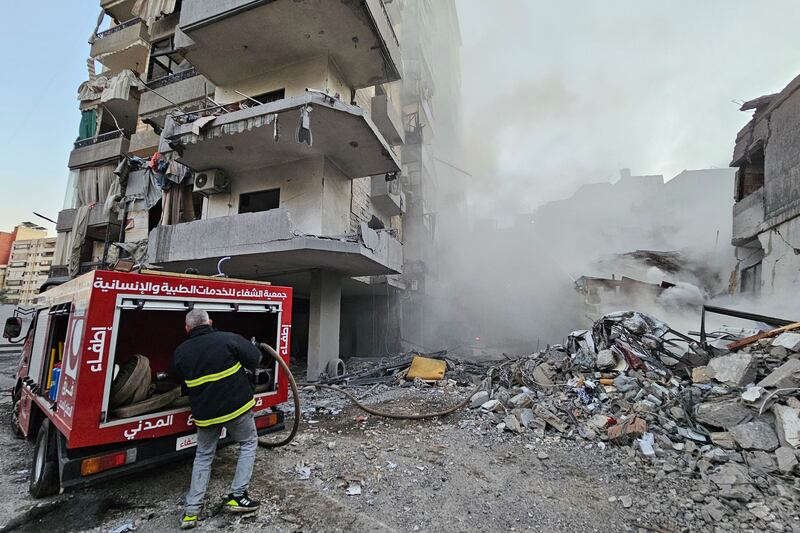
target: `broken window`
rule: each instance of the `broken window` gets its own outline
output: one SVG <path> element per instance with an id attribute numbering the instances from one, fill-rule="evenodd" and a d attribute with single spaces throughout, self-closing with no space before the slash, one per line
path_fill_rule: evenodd
<path id="1" fill-rule="evenodd" d="M 736 189 L 735 200 L 739 201 L 761 188 L 764 184 L 765 174 L 763 147 L 756 152 L 751 155 L 748 162 L 740 166 L 736 174 Z"/>
<path id="2" fill-rule="evenodd" d="M 148 82 L 168 76 L 179 71 L 179 67 L 184 61 L 182 53 L 174 48 L 174 36 L 175 35 L 159 40 L 152 43 L 148 69 Z"/>
<path id="3" fill-rule="evenodd" d="M 762 270 L 762 263 L 760 262 L 742 270 L 741 275 L 741 280 L 740 291 L 745 294 L 756 296 L 760 294 Z"/>
<path id="4" fill-rule="evenodd" d="M 241 194 L 239 197 L 239 214 L 266 211 L 279 207 L 280 195 L 280 188 Z"/>

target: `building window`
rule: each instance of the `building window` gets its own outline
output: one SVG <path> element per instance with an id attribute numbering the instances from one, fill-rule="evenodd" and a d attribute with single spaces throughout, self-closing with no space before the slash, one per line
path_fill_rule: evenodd
<path id="1" fill-rule="evenodd" d="M 147 82 L 168 76 L 178 71 L 179 66 L 184 60 L 181 52 L 174 49 L 174 35 L 152 43 L 149 63 L 148 76 Z"/>
<path id="2" fill-rule="evenodd" d="M 262 104 L 273 102 L 281 100 L 285 98 L 285 89 L 282 88 L 277 90 L 264 93 L 251 98 L 258 101 Z"/>
<path id="3" fill-rule="evenodd" d="M 239 197 L 239 214 L 246 213 L 267 211 L 279 207 L 280 197 L 280 189 L 279 188 L 242 194 Z"/>
<path id="4" fill-rule="evenodd" d="M 749 161 L 741 166 L 736 174 L 736 183 L 735 200 L 738 202 L 764 186 L 765 174 L 765 168 L 763 150 L 759 151 L 751 155 Z"/>
<path id="5" fill-rule="evenodd" d="M 760 294 L 762 271 L 762 263 L 760 262 L 741 271 L 741 280 L 740 291 L 745 294 L 756 295 Z"/>

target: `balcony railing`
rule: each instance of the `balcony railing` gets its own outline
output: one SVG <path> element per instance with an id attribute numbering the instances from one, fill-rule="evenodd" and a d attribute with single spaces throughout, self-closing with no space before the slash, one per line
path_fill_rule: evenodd
<path id="1" fill-rule="evenodd" d="M 106 30 L 102 32 L 97 33 L 96 36 L 97 39 L 101 39 L 108 36 L 139 23 L 141 19 L 137 17 L 131 19 Z"/>
<path id="2" fill-rule="evenodd" d="M 146 85 L 149 89 L 157 89 L 173 83 L 194 77 L 199 75 L 199 73 L 193 66 L 192 68 L 149 81 Z"/>
<path id="3" fill-rule="evenodd" d="M 125 128 L 113 131 L 90 138 L 74 142 L 75 149 L 94 145 L 103 142 L 122 137 L 130 139 L 130 134 Z"/>

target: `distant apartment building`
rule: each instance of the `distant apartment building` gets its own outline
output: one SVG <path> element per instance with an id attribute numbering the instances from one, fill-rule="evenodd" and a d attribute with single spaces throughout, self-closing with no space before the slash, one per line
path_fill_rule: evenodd
<path id="1" fill-rule="evenodd" d="M 58 242 L 51 278 L 56 281 L 110 265 L 121 255 L 131 255 L 139 263 L 177 272 L 191 270 L 214 275 L 219 267 L 229 277 L 264 280 L 293 287 L 293 355 L 308 363 L 308 379 L 316 379 L 334 367 L 340 356 L 381 354 L 423 344 L 425 293 L 435 268 L 437 193 L 441 163 L 458 156 L 460 66 L 458 20 L 453 0 L 355 0 L 350 2 L 265 0 L 100 0 L 106 21 L 92 35 L 88 77 L 78 90 L 81 114 L 79 134 L 69 158 L 70 177 L 64 207 L 57 220 Z"/>
<path id="2" fill-rule="evenodd" d="M 732 243 L 736 248 L 737 266 L 732 285 L 735 291 L 748 295 L 778 298 L 795 293 L 800 287 L 800 151 L 800 75 L 781 91 L 745 102 L 741 107 L 741 111 L 753 111 L 753 117 L 737 135 L 731 166 L 737 168 L 734 194 Z"/>
<path id="3" fill-rule="evenodd" d="M 5 298 L 8 303 L 25 306 L 33 304 L 43 284 L 47 281 L 52 263 L 55 250 L 56 237 L 39 237 L 17 239 L 13 242 L 3 284 Z M 29 234 L 30 232 L 24 231 L 19 234 Z"/>

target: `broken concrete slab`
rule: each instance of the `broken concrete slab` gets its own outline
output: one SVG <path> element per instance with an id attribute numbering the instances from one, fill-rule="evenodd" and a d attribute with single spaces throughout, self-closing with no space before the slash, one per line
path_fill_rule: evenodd
<path id="1" fill-rule="evenodd" d="M 775 416 L 775 428 L 778 438 L 783 446 L 787 446 L 796 449 L 800 446 L 800 409 L 795 408 L 780 404 L 776 404 L 772 406 L 772 411 Z"/>
<path id="2" fill-rule="evenodd" d="M 756 385 L 763 388 L 786 388 L 797 387 L 800 382 L 800 360 L 796 359 L 790 359 L 785 363 L 777 368 L 768 375 L 760 382 Z"/>
<path id="3" fill-rule="evenodd" d="M 531 394 L 523 392 L 514 396 L 510 398 L 509 403 L 512 407 L 517 408 L 525 408 L 530 407 L 533 403 L 533 399 Z"/>
<path id="4" fill-rule="evenodd" d="M 515 415 L 511 414 L 505 417 L 503 421 L 505 424 L 505 429 L 518 434 L 522 432 L 522 427 L 519 421 Z"/>
<path id="5" fill-rule="evenodd" d="M 701 423 L 709 426 L 728 429 L 740 424 L 752 416 L 752 411 L 735 399 L 717 402 L 708 402 L 700 404 L 697 408 L 696 413 L 696 419 Z"/>
<path id="6" fill-rule="evenodd" d="M 784 474 L 789 474 L 793 472 L 798 463 L 797 457 L 794 449 L 786 446 L 780 446 L 775 452 L 779 470 Z"/>
<path id="7" fill-rule="evenodd" d="M 564 434 L 568 429 L 567 424 L 562 421 L 552 412 L 543 406 L 537 405 L 534 409 L 534 414 L 558 431 Z"/>
<path id="8" fill-rule="evenodd" d="M 780 442 L 772 426 L 764 420 L 759 419 L 753 421 L 738 425 L 730 429 L 730 432 L 737 444 L 744 449 L 749 450 L 757 450 L 772 451 L 779 447 Z"/>
<path id="9" fill-rule="evenodd" d="M 776 337 L 772 344 L 773 347 L 782 347 L 792 352 L 800 352 L 800 333 L 785 332 Z"/>
<path id="10" fill-rule="evenodd" d="M 692 369 L 692 383 L 707 383 L 713 379 L 715 373 L 711 369 L 706 366 L 699 366 Z"/>
<path id="11" fill-rule="evenodd" d="M 711 359 L 707 366 L 716 381 L 731 386 L 740 387 L 753 382 L 757 374 L 757 361 L 751 354 L 740 352 L 722 356 Z"/>
<path id="12" fill-rule="evenodd" d="M 613 352 L 609 349 L 604 349 L 597 353 L 596 365 L 597 369 L 604 370 L 608 370 L 613 369 L 616 365 L 616 359 Z"/>
<path id="13" fill-rule="evenodd" d="M 736 443 L 731 433 L 726 431 L 727 432 L 711 432 L 709 435 L 712 443 L 721 448 L 731 450 L 736 448 Z"/>
<path id="14" fill-rule="evenodd" d="M 503 405 L 500 401 L 492 399 L 488 401 L 481 405 L 481 408 L 490 412 L 502 412 L 504 409 Z"/>
<path id="15" fill-rule="evenodd" d="M 547 387 L 554 385 L 554 380 L 556 373 L 552 366 L 549 363 L 545 362 L 536 366 L 533 372 L 534 381 L 539 385 Z"/>

